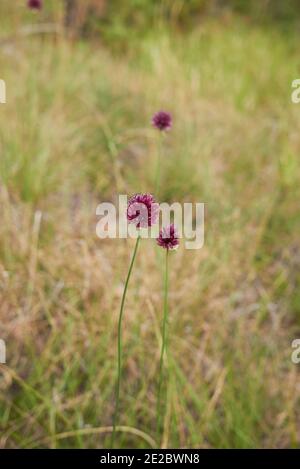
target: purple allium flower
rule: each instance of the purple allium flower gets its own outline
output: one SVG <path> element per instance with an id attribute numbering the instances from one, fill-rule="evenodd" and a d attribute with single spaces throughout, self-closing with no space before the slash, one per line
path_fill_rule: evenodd
<path id="1" fill-rule="evenodd" d="M 145 228 L 149 227 L 153 225 L 157 222 L 159 213 L 159 205 L 154 199 L 153 195 L 147 193 L 143 194 L 138 193 L 131 197 L 128 202 L 127 211 L 127 218 L 130 223 L 135 223 L 137 228 Z"/>
<path id="2" fill-rule="evenodd" d="M 160 111 L 156 113 L 155 113 L 153 117 L 152 118 L 152 125 L 156 128 L 161 131 L 169 131 L 172 125 L 172 118 L 170 113 L 164 111 Z"/>
<path id="3" fill-rule="evenodd" d="M 179 245 L 179 239 L 177 231 L 174 225 L 175 224 L 172 224 L 160 230 L 159 235 L 157 239 L 157 244 L 165 249 L 172 250 L 177 249 Z"/>
<path id="4" fill-rule="evenodd" d="M 28 0 L 27 4 L 29 8 L 34 9 L 41 9 L 42 7 L 42 0 Z"/>

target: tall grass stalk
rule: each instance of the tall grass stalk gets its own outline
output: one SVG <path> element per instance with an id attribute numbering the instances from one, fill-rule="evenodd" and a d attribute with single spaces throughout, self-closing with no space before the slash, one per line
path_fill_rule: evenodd
<path id="1" fill-rule="evenodd" d="M 122 297 L 119 316 L 118 325 L 118 354 L 117 377 L 116 391 L 115 404 L 115 410 L 113 422 L 113 430 L 112 434 L 111 447 L 114 447 L 115 440 L 116 426 L 118 417 L 119 407 L 120 393 L 120 389 L 122 366 L 122 323 L 124 307 L 128 286 L 131 275 L 137 252 L 140 239 L 140 235 L 136 238 L 136 242 L 133 254 L 129 268 Z"/>

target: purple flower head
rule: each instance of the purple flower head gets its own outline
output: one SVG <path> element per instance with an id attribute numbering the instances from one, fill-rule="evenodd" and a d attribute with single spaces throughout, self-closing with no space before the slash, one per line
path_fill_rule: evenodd
<path id="1" fill-rule="evenodd" d="M 146 193 L 144 194 L 136 194 L 129 199 L 127 209 L 127 220 L 131 223 L 135 223 L 137 228 L 145 228 L 150 227 L 156 223 L 158 219 L 159 213 L 159 205 L 151 194 Z"/>
<path id="2" fill-rule="evenodd" d="M 172 125 L 172 118 L 170 113 L 164 111 L 160 111 L 156 113 L 155 113 L 153 117 L 152 118 L 152 125 L 156 128 L 161 131 L 169 131 Z"/>
<path id="3" fill-rule="evenodd" d="M 42 8 L 42 0 L 28 0 L 27 4 L 30 9 L 35 9 L 37 10 Z"/>
<path id="4" fill-rule="evenodd" d="M 177 249 L 179 245 L 179 239 L 177 231 L 174 225 L 175 224 L 172 224 L 160 230 L 159 235 L 157 239 L 157 244 L 165 249 L 172 250 Z"/>

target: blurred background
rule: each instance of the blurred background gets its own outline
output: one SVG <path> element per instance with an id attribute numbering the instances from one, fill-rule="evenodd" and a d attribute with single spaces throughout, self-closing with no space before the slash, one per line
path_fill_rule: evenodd
<path id="1" fill-rule="evenodd" d="M 175 124 L 164 140 L 160 201 L 206 203 L 205 246 L 199 251 L 186 251 L 183 246 L 170 257 L 170 368 L 162 440 L 157 443 L 155 423 L 156 392 L 162 310 L 162 267 L 157 246 L 150 240 L 142 243 L 127 299 L 124 318 L 124 364 L 119 423 L 129 428 L 117 434 L 118 447 L 249 448 L 277 448 L 300 447 L 300 366 L 291 362 L 292 341 L 300 336 L 299 154 L 300 146 L 300 107 L 291 102 L 291 82 L 300 76 L 299 43 L 300 10 L 298 0 L 151 0 L 43 0 L 41 9 L 29 9 L 26 1 L 0 0 L 0 78 L 6 82 L 6 104 L 0 104 L 0 336 L 7 346 L 7 364 L 0 366 L 0 448 L 109 448 L 114 402 L 118 310 L 133 246 L 133 240 L 99 240 L 96 235 L 96 206 L 102 201 L 116 201 L 118 194 L 153 191 L 158 134 L 151 126 L 151 115 L 161 108 L 171 112 Z"/>

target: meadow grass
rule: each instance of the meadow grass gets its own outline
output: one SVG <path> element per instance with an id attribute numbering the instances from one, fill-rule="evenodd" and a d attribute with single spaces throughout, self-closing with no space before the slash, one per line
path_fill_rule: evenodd
<path id="1" fill-rule="evenodd" d="M 151 115 L 160 108 L 171 111 L 175 124 L 166 138 L 160 177 L 160 201 L 197 201 L 206 202 L 205 245 L 199 252 L 181 249 L 172 256 L 169 296 L 169 345 L 168 356 L 170 371 L 162 439 L 162 447 L 297 447 L 300 441 L 299 370 L 290 360 L 292 339 L 300 335 L 300 301 L 299 192 L 300 108 L 290 102 L 291 82 L 300 72 L 296 37 L 274 28 L 261 28 L 233 19 L 226 23 L 211 21 L 183 36 L 163 30 L 150 33 L 122 54 L 112 53 L 98 43 L 70 42 L 61 37 L 30 37 L 0 46 L 0 77 L 7 82 L 7 105 L 0 105 L 1 205 L 0 242 L 0 336 L 7 342 L 7 365 L 0 365 L 0 447 L 102 448 L 110 446 L 116 376 L 116 349 L 118 312 L 134 240 L 99 240 L 95 235 L 97 203 L 116 199 L 116 194 L 152 191 L 155 175 L 158 137 L 150 124 Z M 157 268 L 155 243 L 145 240 L 139 252 L 126 302 L 126 319 L 123 330 L 123 383 L 116 440 L 119 447 L 155 447 L 157 380 L 161 340 L 162 274 Z"/>

